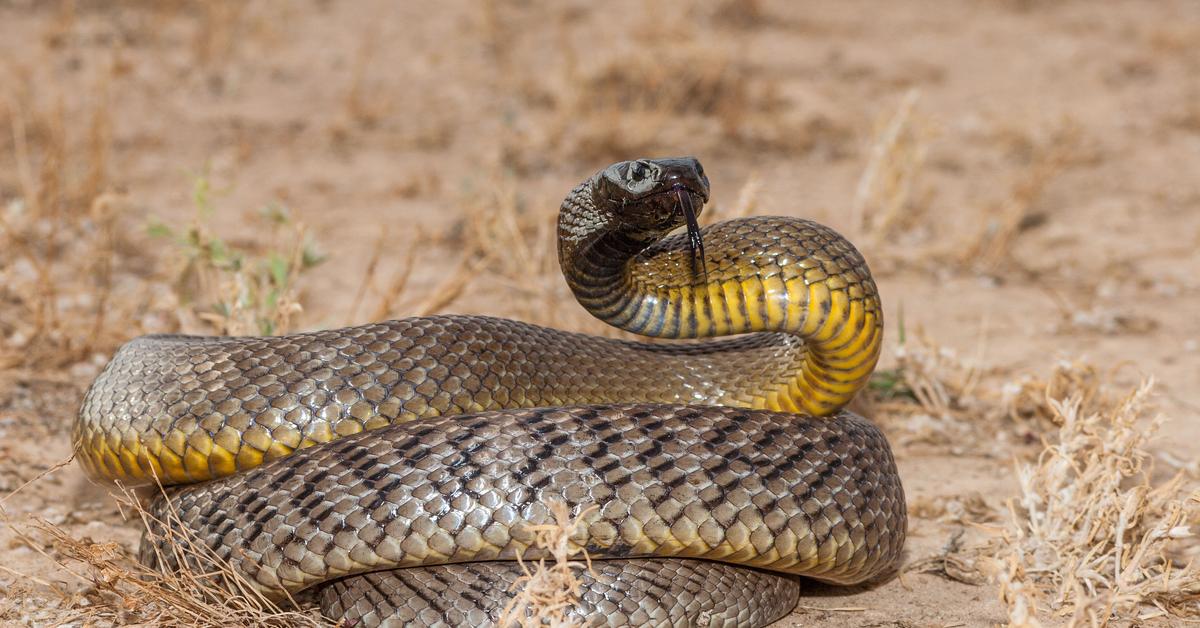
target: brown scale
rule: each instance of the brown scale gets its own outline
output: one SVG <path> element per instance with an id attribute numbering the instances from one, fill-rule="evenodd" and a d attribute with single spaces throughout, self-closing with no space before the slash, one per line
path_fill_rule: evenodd
<path id="1" fill-rule="evenodd" d="M 698 229 L 695 218 L 708 198 L 708 182 L 694 158 L 615 163 L 571 191 L 560 212 L 560 262 L 578 301 L 602 319 L 634 332 L 671 338 L 745 334 L 738 337 L 677 344 L 651 344 L 598 338 L 489 317 L 435 316 L 273 338 L 142 337 L 124 346 L 88 391 L 74 433 L 80 460 L 95 478 L 171 484 L 219 480 L 171 492 L 182 525 L 276 598 L 333 579 L 390 568 L 536 556 L 527 527 L 548 521 L 544 505 L 549 498 L 599 506 L 579 543 L 595 556 L 640 558 L 613 561 L 611 569 L 649 574 L 648 556 L 705 558 L 694 569 L 720 580 L 746 564 L 848 584 L 869 578 L 895 563 L 906 533 L 903 494 L 886 441 L 868 422 L 838 411 L 864 383 L 879 356 L 882 321 L 877 291 L 861 255 L 834 231 L 806 220 L 756 217 Z M 339 609 L 358 608 L 363 620 L 383 614 L 346 603 L 345 592 L 376 590 L 390 576 L 339 580 Z M 153 535 L 142 546 L 145 560 L 178 568 Z M 712 614 L 711 601 L 681 584 L 676 598 Z M 624 604 L 642 614 L 664 612 L 643 594 Z M 448 607 L 431 604 L 415 612 L 449 622 Z M 748 623 L 768 622 L 779 613 L 770 608 Z M 666 236 L 686 224 L 687 235 Z"/>

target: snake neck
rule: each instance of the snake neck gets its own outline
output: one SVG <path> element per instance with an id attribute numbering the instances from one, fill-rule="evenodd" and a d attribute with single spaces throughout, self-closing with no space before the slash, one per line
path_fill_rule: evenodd
<path id="1" fill-rule="evenodd" d="M 630 233 L 617 227 L 617 221 L 611 212 L 603 211 L 591 192 L 595 181 L 589 180 L 576 187 L 561 205 L 558 225 L 560 265 L 565 278 L 577 298 L 591 312 L 607 322 L 607 317 L 596 311 L 599 304 L 634 297 L 629 265 L 636 256 L 654 242 L 655 238 Z"/>
<path id="2" fill-rule="evenodd" d="M 814 222 L 792 218 L 760 217 L 719 223 L 703 229 L 707 274 L 697 274 L 686 237 L 623 232 L 594 197 L 585 181 L 564 200 L 559 219 L 560 257 L 563 273 L 578 302 L 594 316 L 626 331 L 657 338 L 703 338 L 757 332 L 782 332 L 801 338 L 802 343 L 785 343 L 764 349 L 777 352 L 781 360 L 780 374 L 774 385 L 749 395 L 735 393 L 711 401 L 825 416 L 846 405 L 866 382 L 878 361 L 882 340 L 882 310 L 877 290 L 861 254 L 839 234 Z M 721 377 L 708 365 L 694 369 L 697 378 Z"/>

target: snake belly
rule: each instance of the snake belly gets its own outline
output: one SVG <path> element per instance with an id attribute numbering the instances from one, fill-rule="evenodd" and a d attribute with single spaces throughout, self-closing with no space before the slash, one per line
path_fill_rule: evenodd
<path id="1" fill-rule="evenodd" d="M 530 527 L 551 522 L 545 504 L 558 498 L 577 508 L 594 504 L 573 541 L 602 566 L 587 575 L 575 617 L 594 625 L 764 625 L 789 611 L 799 590 L 793 574 L 846 585 L 873 578 L 893 566 L 905 541 L 904 494 L 885 438 L 870 422 L 840 409 L 866 381 L 878 358 L 883 323 L 877 293 L 861 255 L 837 233 L 811 221 L 774 217 L 727 221 L 679 237 L 666 234 L 686 222 L 691 232 L 709 189 L 698 161 L 686 158 L 616 163 L 576 187 L 563 203 L 559 221 L 559 255 L 566 279 L 582 306 L 617 328 L 670 339 L 744 335 L 692 343 L 653 344 L 581 335 L 488 316 L 435 316 L 272 338 L 141 337 L 123 346 L 89 389 L 75 427 L 76 452 L 89 475 L 127 483 L 179 484 L 151 507 L 158 519 L 143 541 L 142 560 L 168 570 L 215 560 L 229 565 L 249 584 L 277 600 L 316 587 L 325 615 L 357 624 L 480 625 L 495 621 L 508 596 L 515 558 L 538 558 Z M 202 544 L 204 560 L 171 551 L 165 526 Z"/>

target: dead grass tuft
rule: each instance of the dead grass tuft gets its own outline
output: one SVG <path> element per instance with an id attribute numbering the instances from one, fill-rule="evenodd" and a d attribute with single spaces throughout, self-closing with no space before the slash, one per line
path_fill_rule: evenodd
<path id="1" fill-rule="evenodd" d="M 1140 620 L 1158 616 L 1200 617 L 1200 566 L 1195 561 L 1198 547 L 1195 540 L 1200 520 L 1200 490 L 1185 486 L 1182 473 L 1163 481 L 1155 479 L 1148 444 L 1163 424 L 1162 416 L 1146 416 L 1151 384 L 1146 383 L 1124 398 L 1088 411 L 1083 395 L 1073 394 L 1048 401 L 1057 418 L 1058 430 L 1047 437 L 1043 451 L 1034 463 L 1017 464 L 1021 494 L 1010 503 L 1011 516 L 997 555 L 1002 598 L 1009 604 L 1010 621 L 1018 625 L 1038 625 L 1038 616 L 1064 617 L 1068 625 L 1104 626 L 1114 619 Z"/>
<path id="2" fill-rule="evenodd" d="M 585 508 L 572 518 L 568 504 L 558 500 L 549 502 L 548 506 L 554 517 L 554 523 L 530 527 L 535 535 L 534 546 L 548 551 L 554 560 L 549 566 L 544 558 L 538 561 L 532 570 L 522 562 L 524 573 L 512 586 L 519 591 L 506 606 L 498 622 L 499 626 L 546 626 L 566 628 L 577 624 L 568 619 L 567 613 L 579 600 L 581 582 L 575 573 L 582 569 L 590 569 L 590 561 L 586 552 L 571 540 L 585 518 L 596 506 Z M 582 552 L 584 561 L 572 560 Z"/>
<path id="3" fill-rule="evenodd" d="M 1015 274 L 1034 279 L 1061 273 L 1062 260 L 1046 261 L 1047 256 L 1020 250 L 1029 233 L 1051 221 L 1055 212 L 1046 202 L 1053 185 L 1072 169 L 1099 163 L 1104 157 L 1102 149 L 1072 118 L 1063 118 L 1044 128 L 1029 129 L 998 122 L 981 137 L 1019 170 L 997 199 L 980 207 L 965 225 L 951 215 L 936 217 L 928 211 L 935 205 L 935 188 L 924 182 L 930 162 L 936 167 L 957 162 L 943 154 L 929 158 L 940 128 L 919 112 L 920 92 L 914 89 L 907 92 L 897 106 L 878 122 L 850 207 L 849 226 L 860 249 L 871 252 L 872 265 L 879 275 L 904 267 L 924 268 L 940 274 L 951 272 L 979 274 L 1001 281 Z M 1087 331 L 1099 327 L 1142 331 L 1145 325 L 1126 316 L 1101 312 L 1076 318 L 1077 307 L 1064 314 L 1067 326 Z"/>
<path id="4" fill-rule="evenodd" d="M 215 556 L 209 548 L 183 531 L 173 513 L 168 512 L 166 522 L 155 518 L 132 491 L 120 488 L 117 501 L 122 512 L 142 521 L 146 527 L 164 534 L 160 541 L 164 550 L 156 553 L 160 564 L 182 565 L 181 569 L 160 572 L 140 563 L 124 546 L 113 542 L 96 542 L 88 537 L 76 537 L 52 522 L 34 515 L 18 523 L 0 508 L 0 521 L 12 529 L 19 540 L 58 565 L 62 572 L 88 585 L 77 593 L 70 593 L 50 583 L 34 581 L 56 591 L 70 609 L 70 620 L 90 625 L 100 624 L 196 627 L 213 627 L 234 625 L 279 628 L 328 626 L 315 611 L 301 612 L 286 610 L 260 593 L 238 572 Z"/>
<path id="5" fill-rule="evenodd" d="M 463 224 L 466 248 L 481 258 L 489 272 L 516 284 L 522 284 L 532 277 L 547 277 L 558 274 L 555 238 L 557 207 L 552 203 L 531 204 L 520 188 L 520 182 L 512 176 L 496 173 L 488 178 L 485 184 L 464 199 Z"/>
<path id="6" fill-rule="evenodd" d="M 0 95 L 0 132 L 7 140 L 0 147 L 11 147 L 0 158 L 16 175 L 15 197 L 0 196 L 0 287 L 0 368 L 41 369 L 65 368 L 112 349 L 124 339 L 116 325 L 147 311 L 144 283 L 127 279 L 140 273 L 144 261 L 129 233 L 126 198 L 109 188 L 108 177 L 112 122 L 107 94 L 112 68 L 96 81 L 91 106 L 69 115 L 62 98 L 50 98 L 38 93 L 33 77 L 17 69 L 18 79 Z"/>
<path id="7" fill-rule="evenodd" d="M 461 252 L 464 260 L 473 260 L 472 269 L 481 271 L 488 281 L 475 283 L 476 290 L 489 295 L 502 295 L 499 309 L 493 308 L 492 313 L 516 318 L 525 322 L 611 336 L 622 333 L 596 320 L 577 306 L 562 278 L 558 265 L 556 239 L 558 199 L 534 197 L 521 190 L 520 181 L 509 173 L 495 172 L 463 198 L 463 219 L 455 230 L 457 237 L 450 243 Z"/>
<path id="8" fill-rule="evenodd" d="M 1060 320 L 1051 325 L 1051 331 L 1057 334 L 1077 333 L 1114 335 L 1121 334 L 1144 334 L 1154 331 L 1159 324 L 1155 319 L 1147 316 L 1122 311 L 1110 306 L 1096 304 L 1090 307 L 1072 307 L 1064 305 L 1059 308 Z"/>
<path id="9" fill-rule="evenodd" d="M 350 83 L 343 102 L 346 117 L 361 127 L 369 129 L 375 127 L 381 119 L 388 114 L 389 104 L 377 94 L 369 93 L 365 78 L 368 67 L 372 64 L 379 38 L 377 25 L 371 25 L 363 36 L 350 73 Z"/>
<path id="10" fill-rule="evenodd" d="M 632 112 L 663 112 L 677 115 L 696 114 L 721 118 L 733 116 L 744 106 L 747 96 L 747 80 L 731 57 L 707 48 L 694 47 L 675 51 L 661 59 L 641 51 L 620 56 L 602 65 L 584 78 L 580 88 L 588 97 L 575 103 L 578 110 L 585 113 L 608 110 Z"/>
<path id="11" fill-rule="evenodd" d="M 868 162 L 858 182 L 851 208 L 851 224 L 863 250 L 890 252 L 898 251 L 896 246 L 883 247 L 884 241 L 894 241 L 900 232 L 910 232 L 922 226 L 928 201 L 928 192 L 919 188 L 919 178 L 927 159 L 930 140 L 933 134 L 931 126 L 914 114 L 920 95 L 918 90 L 909 90 L 886 122 L 881 124 L 870 150 Z"/>
<path id="12" fill-rule="evenodd" d="M 935 520 L 945 523 L 968 524 L 988 523 L 998 520 L 997 510 L 979 492 L 974 492 L 961 496 L 949 496 L 925 497 L 914 500 L 910 510 L 918 518 Z"/>
<path id="13" fill-rule="evenodd" d="M 1165 479 L 1155 474 L 1149 446 L 1165 419 L 1151 415 L 1149 383 L 1124 396 L 1113 393 L 1110 383 L 1116 371 L 1103 371 L 1085 362 L 1060 360 L 1047 376 L 1004 381 L 963 364 L 953 352 L 938 348 L 921 337 L 898 350 L 898 366 L 873 380 L 869 396 L 877 414 L 890 417 L 901 448 L 917 442 L 978 454 L 1015 457 L 1020 490 L 1001 525 L 996 508 L 980 496 L 970 495 L 913 501 L 912 515 L 957 527 L 941 551 L 913 562 L 905 571 L 937 574 L 956 581 L 978 584 L 991 576 L 1008 606 L 1011 626 L 1039 626 L 1053 616 L 1055 624 L 1104 626 L 1113 620 L 1200 616 L 1200 542 L 1200 491 L 1182 470 Z M 966 543 L 964 532 L 984 532 L 988 541 Z"/>
<path id="14" fill-rule="evenodd" d="M 362 280 L 354 293 L 347 316 L 346 325 L 353 325 L 360 322 L 358 317 L 361 307 L 368 297 L 375 300 L 376 304 L 368 319 L 374 321 L 384 320 L 396 310 L 396 304 L 408 286 L 418 248 L 415 243 L 424 240 L 423 233 L 418 228 L 412 242 L 407 247 L 401 247 L 407 252 L 400 260 L 400 266 L 392 272 L 390 279 L 386 279 L 385 288 L 381 289 L 378 284 L 385 248 L 394 241 L 391 229 L 385 223 L 376 239 L 361 276 Z"/>
<path id="15" fill-rule="evenodd" d="M 986 387 L 981 386 L 983 371 L 949 347 L 938 345 L 918 330 L 913 338 L 903 337 L 895 352 L 896 364 L 893 368 L 878 370 L 872 377 L 864 394 L 860 394 L 857 403 L 864 405 L 867 416 L 885 417 L 889 427 L 899 432 L 896 440 L 902 445 L 922 444 L 962 451 L 984 442 L 984 417 L 991 415 Z"/>
<path id="16" fill-rule="evenodd" d="M 1061 417 L 1051 400 L 1077 396 L 1085 413 L 1098 412 L 1114 404 L 1113 381 L 1123 365 L 1102 369 L 1083 359 L 1058 359 L 1045 375 L 1022 373 L 1015 376 L 1002 369 L 988 369 L 981 366 L 984 348 L 981 344 L 974 357 L 965 357 L 952 348 L 940 345 L 918 329 L 914 335 L 902 338 L 895 352 L 895 367 L 877 370 L 866 389 L 856 401 L 868 416 L 878 416 L 895 435 L 895 441 L 902 446 L 925 445 L 956 453 L 969 452 L 1001 458 L 1034 454 L 1029 448 L 1040 444 L 1044 435 L 1060 428 Z"/>
<path id="17" fill-rule="evenodd" d="M 1061 359 L 1054 363 L 1049 374 L 1043 378 L 1026 374 L 1010 380 L 1003 384 L 1000 391 L 1000 400 L 1005 416 L 1010 419 L 1022 435 L 1031 439 L 1039 439 L 1040 435 L 1053 432 L 1061 426 L 1061 415 L 1052 400 L 1073 397 L 1078 399 L 1081 411 L 1088 414 L 1100 412 L 1114 404 L 1114 394 L 1107 384 L 1115 374 L 1117 369 L 1103 371 L 1093 364 L 1080 360 Z"/>
<path id="18" fill-rule="evenodd" d="M 194 60 L 201 67 L 223 66 L 228 63 L 234 53 L 239 42 L 246 8 L 246 4 L 227 0 L 216 0 L 199 6 L 199 19 L 192 37 L 191 47 Z"/>
<path id="19" fill-rule="evenodd" d="M 732 56 L 719 50 L 693 44 L 676 48 L 663 55 L 640 50 L 616 56 L 594 68 L 581 71 L 571 80 L 556 122 L 551 121 L 553 142 L 578 159 L 605 162 L 661 151 L 678 138 L 697 133 L 712 134 L 704 128 L 715 120 L 724 136 L 734 131 L 748 99 L 746 73 L 735 65 Z"/>
<path id="20" fill-rule="evenodd" d="M 961 527 L 951 535 L 938 552 L 907 565 L 903 570 L 907 573 L 915 573 L 934 574 L 953 581 L 971 585 L 981 585 L 987 582 L 986 574 L 988 559 L 984 548 L 978 546 L 967 547 L 964 541 L 966 531 Z"/>
<path id="21" fill-rule="evenodd" d="M 1093 161 L 1099 158 L 1095 148 L 1087 146 L 1082 130 L 1073 120 L 1065 119 L 1041 138 L 1031 138 L 1021 133 L 1009 133 L 1009 143 L 1014 145 L 1011 152 L 1029 165 L 1013 183 L 1009 192 L 1003 200 L 987 210 L 983 224 L 975 235 L 966 239 L 967 245 L 950 255 L 952 264 L 992 276 L 1007 268 L 1030 271 L 1015 254 L 1015 247 L 1020 236 L 1045 222 L 1048 214 L 1038 206 L 1050 185 L 1070 167 Z"/>
<path id="22" fill-rule="evenodd" d="M 551 242 L 553 223 L 547 220 L 549 213 L 530 210 L 512 177 L 495 174 L 485 179 L 485 184 L 463 195 L 463 217 L 444 232 L 430 233 L 418 230 L 406 248 L 407 252 L 383 290 L 375 285 L 388 234 L 381 235 L 369 259 L 363 283 L 356 292 L 354 311 L 367 295 L 372 296 L 378 301 L 369 320 L 378 320 L 398 316 L 423 316 L 445 312 L 473 287 L 478 291 L 501 290 L 509 296 L 504 303 L 519 305 L 531 312 L 537 309 L 531 305 L 545 288 L 555 260 L 545 243 Z M 422 249 L 448 249 L 453 265 L 447 267 L 438 283 L 419 293 L 412 291 L 410 282 L 417 252 Z M 487 286 L 479 286 L 476 279 L 482 276 L 489 279 Z"/>

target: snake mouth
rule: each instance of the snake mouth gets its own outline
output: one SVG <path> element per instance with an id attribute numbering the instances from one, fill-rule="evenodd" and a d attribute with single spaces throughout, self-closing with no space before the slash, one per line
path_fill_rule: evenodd
<path id="1" fill-rule="evenodd" d="M 680 181 L 675 181 L 669 188 L 656 190 L 631 200 L 630 203 L 637 203 L 648 207 L 660 209 L 656 213 L 659 217 L 654 226 L 654 231 L 665 232 L 674 229 L 682 224 L 686 229 L 692 272 L 694 276 L 707 278 L 704 246 L 698 218 L 708 197 L 706 193 L 697 190 Z"/>
<path id="2" fill-rule="evenodd" d="M 656 190 L 630 199 L 625 202 L 630 205 L 638 204 L 650 208 L 657 209 L 654 227 L 662 229 L 672 229 L 680 225 L 682 218 L 685 222 L 690 222 L 701 214 L 704 206 L 708 200 L 708 194 L 679 182 L 668 187 Z"/>
<path id="3" fill-rule="evenodd" d="M 700 206 L 708 202 L 708 194 L 704 191 L 680 182 L 676 182 L 668 187 L 657 189 L 629 199 L 628 203 L 640 203 L 649 201 L 656 198 L 675 199 L 681 191 L 686 193 L 693 198 L 694 204 L 697 199 Z"/>

